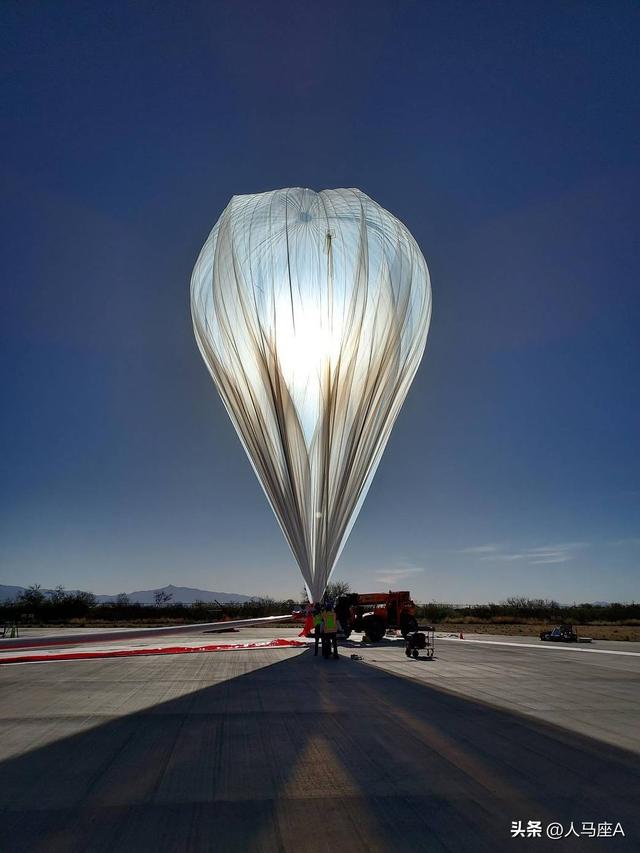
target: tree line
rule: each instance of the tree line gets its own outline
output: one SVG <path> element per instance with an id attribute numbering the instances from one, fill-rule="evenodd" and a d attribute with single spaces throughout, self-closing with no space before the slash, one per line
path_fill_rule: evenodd
<path id="1" fill-rule="evenodd" d="M 8 600 L 0 604 L 0 622 L 29 622 L 35 624 L 57 624 L 78 620 L 87 620 L 110 623 L 148 621 L 175 622 L 203 622 L 221 619 L 246 619 L 290 613 L 298 604 L 291 599 L 279 600 L 268 597 L 256 598 L 246 602 L 229 602 L 221 606 L 215 602 L 199 600 L 189 605 L 173 601 L 170 593 L 160 589 L 154 596 L 154 604 L 131 602 L 126 594 L 119 595 L 111 602 L 99 602 L 93 593 L 82 591 L 67 591 L 61 586 L 50 592 L 45 592 L 37 583 L 24 590 L 15 600 Z"/>
<path id="2" fill-rule="evenodd" d="M 463 607 L 451 604 L 432 602 L 418 606 L 418 617 L 434 623 L 467 620 L 513 622 L 530 621 L 584 624 L 596 622 L 632 622 L 640 620 L 640 603 L 608 603 L 604 604 L 578 603 L 563 605 L 551 599 L 531 598 L 514 596 L 497 603 L 470 605 Z"/>
<path id="3" fill-rule="evenodd" d="M 30 622 L 34 624 L 59 624 L 77 620 L 88 620 L 106 623 L 131 622 L 204 622 L 222 619 L 247 619 L 290 613 L 301 604 L 291 599 L 278 599 L 265 596 L 245 602 L 230 602 L 222 605 L 209 601 L 197 601 L 191 604 L 173 602 L 171 594 L 161 590 L 156 593 L 153 605 L 131 602 L 126 594 L 120 594 L 113 602 L 99 603 L 93 593 L 82 591 L 67 591 L 61 586 L 47 593 L 35 583 L 22 592 L 16 600 L 0 603 L 0 622 Z M 420 621 L 438 624 L 444 622 L 469 621 L 515 623 L 526 621 L 585 624 L 598 622 L 632 623 L 640 620 L 640 603 L 576 604 L 562 605 L 553 600 L 521 597 L 510 597 L 501 602 L 463 606 L 434 602 L 417 605 L 417 616 Z M 337 581 L 331 584 L 326 595 L 332 599 L 350 590 L 349 583 Z"/>

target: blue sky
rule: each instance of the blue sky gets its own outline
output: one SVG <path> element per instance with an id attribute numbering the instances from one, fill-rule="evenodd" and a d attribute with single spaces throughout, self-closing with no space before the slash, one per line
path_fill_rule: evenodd
<path id="1" fill-rule="evenodd" d="M 274 2 L 87 3 L 3 3 L 2 225 L 0 551 L 0 581 L 116 592 L 170 583 L 253 594 L 298 595 L 301 578 L 193 343 L 188 297 L 189 275 L 201 244 L 231 195 L 288 186 L 359 187 L 405 222 L 423 249 L 432 275 L 434 312 L 426 355 L 336 573 L 358 589 L 409 588 L 417 598 L 472 602 L 526 594 L 566 600 L 637 600 L 640 553 L 639 248 L 636 210 L 640 187 L 638 90 L 640 17 L 636 3 Z"/>

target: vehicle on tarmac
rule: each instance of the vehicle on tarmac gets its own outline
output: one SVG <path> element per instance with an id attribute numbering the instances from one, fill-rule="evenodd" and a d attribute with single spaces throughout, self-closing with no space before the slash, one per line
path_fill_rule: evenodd
<path id="1" fill-rule="evenodd" d="M 568 642 L 566 643 L 578 642 L 578 636 L 572 625 L 568 624 L 563 624 L 548 631 L 544 631 L 540 633 L 540 638 L 542 641 L 561 642 Z"/>
<path id="2" fill-rule="evenodd" d="M 361 594 L 350 593 L 339 596 L 335 603 L 335 612 L 345 637 L 348 638 L 352 631 L 363 632 L 369 641 L 376 642 L 381 640 L 388 629 L 400 629 L 403 637 L 418 630 L 418 623 L 415 616 L 416 608 L 409 591 L 390 591 L 386 592 Z"/>
<path id="3" fill-rule="evenodd" d="M 390 591 L 363 594 L 353 593 L 342 594 L 336 599 L 334 606 L 341 633 L 346 640 L 353 631 L 364 633 L 369 641 L 378 642 L 383 638 L 387 630 L 399 629 L 404 638 L 410 633 L 418 630 L 418 623 L 415 616 L 416 608 L 409 591 Z M 301 622 L 306 618 L 306 608 L 298 608 L 292 611 L 292 619 Z"/>

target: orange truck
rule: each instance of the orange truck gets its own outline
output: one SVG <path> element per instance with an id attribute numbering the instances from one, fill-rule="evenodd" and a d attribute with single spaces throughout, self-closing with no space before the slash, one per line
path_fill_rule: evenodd
<path id="1" fill-rule="evenodd" d="M 404 638 L 409 633 L 418 630 L 418 624 L 415 616 L 416 608 L 409 591 L 390 591 L 386 593 L 368 593 L 364 594 L 350 593 L 339 596 L 334 605 L 337 616 L 346 638 L 354 631 L 364 632 L 370 641 L 377 642 L 383 638 L 387 629 L 400 629 Z"/>

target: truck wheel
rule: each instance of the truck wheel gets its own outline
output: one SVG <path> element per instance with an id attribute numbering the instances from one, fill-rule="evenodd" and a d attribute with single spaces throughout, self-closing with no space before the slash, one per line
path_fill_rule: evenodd
<path id="1" fill-rule="evenodd" d="M 409 615 L 401 617 L 401 621 L 400 626 L 402 636 L 406 638 L 408 633 L 416 632 L 419 626 L 417 620 L 412 616 Z"/>
<path id="2" fill-rule="evenodd" d="M 371 615 L 362 618 L 362 628 L 370 642 L 378 642 L 383 639 L 385 632 L 385 627 L 383 621 L 377 616 Z"/>

